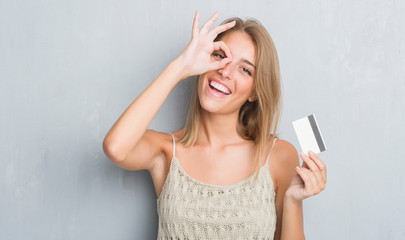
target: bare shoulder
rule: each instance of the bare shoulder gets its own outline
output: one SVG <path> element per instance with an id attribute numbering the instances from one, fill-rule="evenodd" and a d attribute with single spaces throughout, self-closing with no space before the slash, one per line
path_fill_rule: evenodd
<path id="1" fill-rule="evenodd" d="M 142 137 L 132 150 L 128 153 L 124 160 L 114 162 L 115 164 L 124 169 L 133 171 L 138 170 L 147 170 L 154 171 L 154 169 L 158 168 L 165 165 L 168 157 L 172 153 L 171 147 L 172 143 L 170 134 L 159 132 L 152 130 L 147 129 Z"/>
<path id="2" fill-rule="evenodd" d="M 150 169 L 150 173 L 152 177 L 155 189 L 157 196 L 160 196 L 161 191 L 168 174 L 170 167 L 171 161 L 173 157 L 173 138 L 171 134 L 165 133 L 149 130 L 148 135 L 149 141 L 159 141 L 160 148 L 162 149 L 162 153 L 160 157 L 156 157 L 154 160 L 154 166 Z M 173 133 L 176 142 L 180 138 L 178 130 L 177 132 Z"/>
<path id="3" fill-rule="evenodd" d="M 172 135 L 169 133 L 160 132 L 152 130 L 146 130 L 145 137 L 149 143 L 154 145 L 159 148 L 162 154 L 154 160 L 155 163 L 153 168 L 151 170 L 155 170 L 159 174 L 163 172 L 167 172 L 171 162 L 172 157 L 174 156 L 173 139 Z M 183 129 L 173 132 L 175 142 L 179 141 L 183 133 Z"/>
<path id="4" fill-rule="evenodd" d="M 276 156 L 275 159 L 283 164 L 294 163 L 298 160 L 298 153 L 294 145 L 287 141 L 280 138 L 276 140 L 275 145 L 272 150 L 274 155 Z"/>
<path id="5" fill-rule="evenodd" d="M 155 146 L 155 148 L 161 150 L 159 151 L 166 155 L 166 159 L 169 159 L 169 157 L 172 153 L 172 136 L 168 133 L 161 132 L 149 129 L 145 132 L 144 136 L 145 140 L 152 146 Z"/>
<path id="6" fill-rule="evenodd" d="M 271 174 L 276 188 L 280 187 L 284 188 L 288 185 L 292 178 L 295 174 L 295 167 L 299 165 L 298 153 L 294 145 L 287 141 L 279 138 L 276 141 L 271 154 L 271 161 L 269 162 Z"/>
<path id="7" fill-rule="evenodd" d="M 144 137 L 148 139 L 148 140 L 161 141 L 162 139 L 170 137 L 170 134 L 169 134 L 162 132 L 156 131 L 151 129 L 147 129 L 145 132 Z"/>

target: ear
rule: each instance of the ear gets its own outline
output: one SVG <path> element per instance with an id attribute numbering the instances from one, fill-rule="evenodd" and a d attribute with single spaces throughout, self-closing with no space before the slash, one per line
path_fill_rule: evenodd
<path id="1" fill-rule="evenodd" d="M 252 97 L 251 95 L 248 99 L 249 102 L 253 102 L 256 101 L 256 97 L 254 94 Z"/>

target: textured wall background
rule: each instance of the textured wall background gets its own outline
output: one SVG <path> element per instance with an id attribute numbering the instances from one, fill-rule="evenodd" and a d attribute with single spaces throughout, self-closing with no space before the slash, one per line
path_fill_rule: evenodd
<path id="1" fill-rule="evenodd" d="M 253 17 L 259 20 L 267 27 L 275 42 L 279 52 L 283 82 L 284 106 L 280 136 L 299 147 L 291 125 L 291 121 L 315 112 L 329 151 L 320 155 L 328 165 L 329 177 L 327 188 L 323 193 L 305 201 L 305 227 L 307 239 L 405 239 L 404 209 L 405 125 L 405 1 L 395 0 L 345 1 L 265 1 L 159 1 L 90 1 L 0 0 L 0 196 L 0 239 L 155 239 L 157 231 L 156 198 L 149 172 L 131 172 L 120 169 L 111 163 L 103 153 L 102 142 L 105 135 L 117 118 L 142 90 L 179 54 L 190 38 L 192 20 L 195 10 L 200 10 L 202 23 L 217 10 L 220 14 L 219 21 L 232 16 Z M 151 125 L 152 129 L 168 132 L 176 130 L 183 125 L 187 102 L 191 92 L 192 81 L 188 80 L 179 84 L 171 94 Z"/>

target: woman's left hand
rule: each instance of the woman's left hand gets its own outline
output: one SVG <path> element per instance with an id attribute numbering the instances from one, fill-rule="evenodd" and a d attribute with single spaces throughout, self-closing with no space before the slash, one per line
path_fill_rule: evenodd
<path id="1" fill-rule="evenodd" d="M 325 189 L 325 185 L 327 181 L 327 172 L 326 167 L 323 161 L 314 153 L 310 151 L 309 156 L 302 153 L 300 155 L 303 160 L 303 163 L 301 167 L 296 166 L 296 171 L 297 173 L 292 180 L 289 187 L 286 192 L 285 198 L 291 198 L 294 200 L 299 201 L 319 193 Z"/>

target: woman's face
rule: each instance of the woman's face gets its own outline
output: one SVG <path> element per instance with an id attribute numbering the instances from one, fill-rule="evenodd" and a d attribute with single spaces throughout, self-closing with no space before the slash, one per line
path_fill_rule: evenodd
<path id="1" fill-rule="evenodd" d="M 221 40 L 228 46 L 233 60 L 223 68 L 207 72 L 200 76 L 198 84 L 198 95 L 201 106 L 203 109 L 209 112 L 226 114 L 238 112 L 241 106 L 248 100 L 253 101 L 254 97 L 253 88 L 254 90 L 255 60 L 255 47 L 249 35 L 243 32 L 233 31 L 223 36 Z M 214 62 L 222 59 L 225 55 L 223 51 L 219 50 L 218 51 L 214 51 L 211 57 Z"/>

